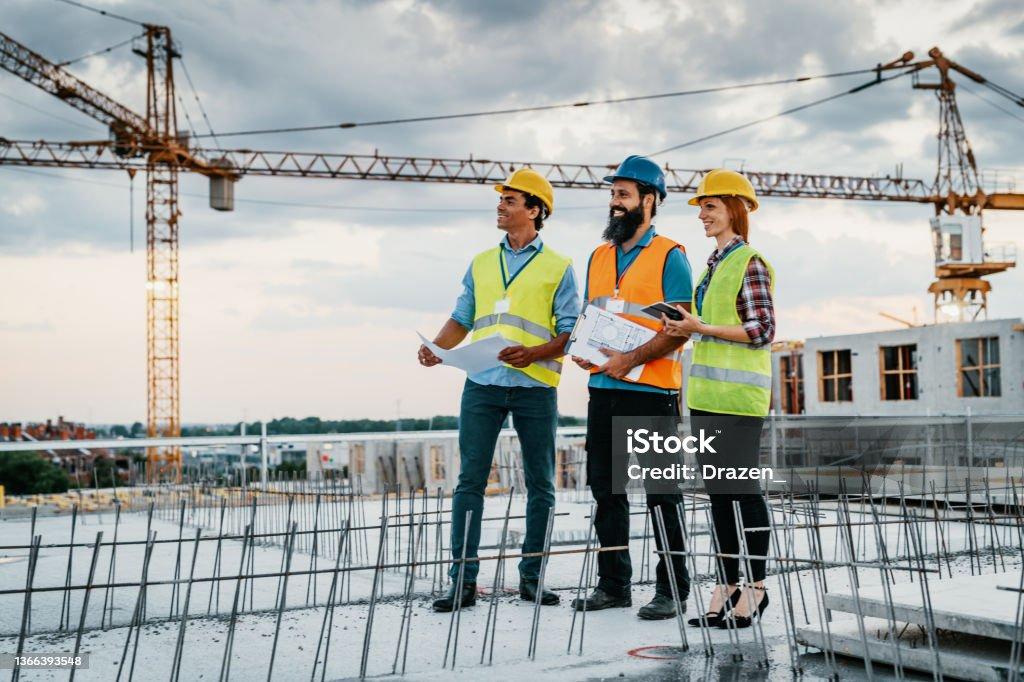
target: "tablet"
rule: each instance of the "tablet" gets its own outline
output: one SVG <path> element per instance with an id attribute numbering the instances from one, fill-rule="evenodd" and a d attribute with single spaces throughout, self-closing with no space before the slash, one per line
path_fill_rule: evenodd
<path id="1" fill-rule="evenodd" d="M 660 320 L 662 314 L 672 320 L 683 320 L 682 315 L 675 307 L 668 303 L 664 302 L 658 302 L 643 308 L 642 311 L 648 315 Z"/>

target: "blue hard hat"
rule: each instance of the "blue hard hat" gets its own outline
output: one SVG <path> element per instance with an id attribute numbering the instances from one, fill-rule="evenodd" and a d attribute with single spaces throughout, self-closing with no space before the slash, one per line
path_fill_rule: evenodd
<path id="1" fill-rule="evenodd" d="M 661 200 L 665 199 L 667 192 L 664 174 L 659 166 L 648 158 L 637 155 L 631 155 L 621 162 L 613 174 L 603 178 L 604 181 L 610 183 L 617 179 L 628 179 L 652 187 L 658 191 Z"/>

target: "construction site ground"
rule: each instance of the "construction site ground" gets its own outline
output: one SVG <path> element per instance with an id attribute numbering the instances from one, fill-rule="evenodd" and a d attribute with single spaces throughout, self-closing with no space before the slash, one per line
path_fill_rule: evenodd
<path id="1" fill-rule="evenodd" d="M 416 581 L 408 653 L 399 655 L 397 671 L 404 661 L 407 678 L 489 677 L 497 679 L 792 679 L 779 577 L 767 580 L 772 602 L 761 624 L 769 662 L 767 669 L 758 665 L 764 651 L 752 628 L 740 632 L 738 647 L 725 629 L 709 631 L 715 654 L 706 656 L 698 628 L 685 627 L 690 649 L 683 653 L 677 620 L 642 621 L 635 612 L 653 596 L 652 569 L 642 560 L 643 540 L 630 543 L 634 570 L 642 582 L 633 589 L 633 608 L 587 613 L 582 656 L 578 651 L 582 620 L 577 616 L 574 643 L 568 642 L 574 614 L 569 607 L 580 578 L 582 554 L 552 555 L 546 579 L 561 597 L 561 605 L 540 608 L 535 661 L 527 656 L 535 606 L 517 598 L 515 560 L 508 560 L 506 590 L 499 598 L 493 662 L 480 660 L 495 562 L 483 562 L 479 582 L 482 593 L 476 606 L 462 611 L 457 646 L 449 638 L 452 617 L 431 610 L 432 568 Z M 310 679 L 332 576 L 324 572 L 314 584 L 307 576 L 291 576 L 279 630 L 275 606 L 278 578 L 256 579 L 254 590 L 236 624 L 230 673 L 234 679 L 266 679 L 275 630 L 279 633 L 274 664 L 274 679 Z M 181 679 L 212 679 L 221 669 L 231 607 L 238 580 L 224 580 L 211 605 L 210 583 L 194 584 L 183 648 Z M 79 670 L 77 679 L 113 680 L 121 661 L 138 589 L 93 590 L 81 649 L 91 655 L 89 670 Z M 355 571 L 335 611 L 325 679 L 344 679 L 359 676 L 374 571 Z M 171 668 L 180 619 L 168 619 L 173 601 L 169 586 L 149 587 L 147 614 L 135 656 L 135 675 L 163 677 Z M 77 591 L 66 604 L 62 592 L 36 593 L 32 599 L 32 633 L 24 644 L 24 652 L 69 653 L 73 650 L 83 591 Z M 392 675 L 402 618 L 405 571 L 382 571 L 383 595 L 376 603 L 366 676 Z M 1020 569 L 1019 554 L 982 552 L 973 557 L 953 552 L 948 564 L 955 576 L 998 572 L 1008 585 Z M 188 574 L 195 528 L 184 527 L 185 542 L 155 546 L 149 580 L 171 579 L 180 554 L 182 576 Z M 791 583 L 794 594 L 796 627 L 819 627 L 812 573 L 799 571 Z M 22 595 L 0 596 L 0 652 L 15 652 L 22 615 Z M 40 554 L 33 587 L 64 585 L 67 575 L 67 549 L 43 549 Z M 0 550 L 0 590 L 25 587 L 27 550 Z M 590 504 L 560 500 L 555 527 L 564 534 L 586 533 Z M 144 545 L 118 547 L 115 581 L 139 582 Z M 75 542 L 92 542 L 101 529 L 108 541 L 113 533 L 113 514 L 80 516 Z M 44 544 L 69 541 L 69 516 L 37 518 L 36 529 Z M 824 679 L 830 670 L 819 650 L 801 646 L 798 660 L 806 679 Z M 29 544 L 30 523 L 24 518 L 0 522 L 0 545 Z M 280 546 L 255 547 L 255 573 L 279 571 L 283 554 Z M 147 521 L 144 511 L 121 515 L 119 540 L 144 538 Z M 75 548 L 71 584 L 86 584 L 92 548 Z M 225 541 L 222 547 L 222 574 L 239 573 L 241 542 Z M 334 560 L 296 551 L 291 569 L 331 569 Z M 829 592 L 849 591 L 849 570 L 839 567 L 826 570 Z M 210 576 L 215 542 L 202 542 L 195 575 Z M 861 660 L 838 658 L 843 679 L 867 679 Z M 156 517 L 151 522 L 159 540 L 179 537 L 179 525 Z M 67 670 L 23 670 L 24 680 L 65 679 Z M 964 525 L 952 523 L 946 541 L 954 548 L 966 542 Z M 372 564 L 377 545 L 375 532 L 361 538 L 369 557 L 354 564 Z M 708 593 L 711 571 L 702 557 L 695 584 Z M 110 552 L 100 552 L 95 583 L 106 582 Z M 507 498 L 488 499 L 486 516 L 501 517 Z M 832 627 L 838 631 L 856 621 L 850 614 L 834 612 Z M 837 545 L 834 528 L 822 527 L 823 546 L 831 553 Z M 879 571 L 860 571 L 863 587 L 881 584 Z M 380 514 L 380 501 L 365 501 L 365 516 L 373 523 Z M 697 534 L 693 544 L 698 553 L 709 551 L 707 534 Z M 102 602 L 109 598 L 111 625 L 101 628 Z M 483 544 L 494 539 L 500 524 L 487 522 Z M 808 556 L 802 533 L 796 533 L 796 556 Z M 690 594 L 687 617 L 699 612 L 694 591 Z M 893 671 L 875 666 L 875 679 L 886 679 Z M 633 516 L 633 535 L 641 532 L 643 515 Z M 523 512 L 523 500 L 513 499 L 512 515 Z M 891 554 L 897 543 L 894 525 L 888 539 Z M 62 607 L 66 610 L 66 632 L 59 632 Z M 908 574 L 896 574 L 897 583 L 909 583 Z M 451 644 L 447 668 L 443 667 L 446 644 Z M 184 607 L 184 589 L 178 595 L 178 612 Z M 963 606 L 969 610 L 972 596 L 964 593 Z M 121 678 L 127 679 L 131 648 Z"/>

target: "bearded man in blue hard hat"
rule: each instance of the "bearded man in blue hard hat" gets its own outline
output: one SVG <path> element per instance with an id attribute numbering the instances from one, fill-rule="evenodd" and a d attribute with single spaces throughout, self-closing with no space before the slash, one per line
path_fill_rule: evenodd
<path id="1" fill-rule="evenodd" d="M 662 319 L 642 310 L 661 301 L 689 309 L 692 293 L 691 271 L 683 246 L 656 231 L 653 221 L 659 204 L 666 198 L 665 176 L 652 160 L 641 156 L 629 156 L 604 181 L 611 184 L 608 221 L 603 234 L 604 242 L 593 251 L 588 264 L 584 302 L 658 332 L 653 338 L 628 353 L 602 349 L 608 361 L 598 367 L 581 358 L 572 357 L 578 366 L 590 371 L 587 429 L 587 479 L 596 503 L 595 528 L 602 547 L 628 546 L 630 535 L 630 507 L 625 489 L 626 462 L 613 461 L 613 417 L 652 417 L 674 428 L 680 414 L 681 350 L 688 337 L 673 337 L 662 332 Z M 577 611 L 631 606 L 631 564 L 629 550 L 600 552 L 597 559 L 599 583 L 590 596 L 573 601 Z M 656 591 L 653 600 L 639 610 L 638 617 L 651 620 L 672 618 L 685 609 L 690 583 L 682 555 L 661 555 L 656 568 Z M 683 498 L 674 483 L 656 491 L 645 481 L 646 499 L 658 550 L 683 551 L 683 537 L 676 506 Z"/>
<path id="2" fill-rule="evenodd" d="M 546 178 L 528 167 L 513 173 L 504 183 L 494 187 L 500 194 L 497 210 L 497 228 L 506 233 L 498 245 L 475 256 L 463 279 L 463 290 L 451 315 L 433 342 L 444 349 L 455 348 L 471 331 L 473 341 L 499 334 L 517 343 L 500 351 L 501 365 L 468 376 L 463 390 L 459 425 L 460 473 L 452 504 L 450 591 L 432 604 L 436 611 L 450 611 L 475 604 L 479 562 L 460 559 L 476 559 L 480 537 L 484 495 L 500 430 L 510 414 L 520 442 L 524 477 L 527 489 L 526 530 L 522 553 L 542 553 L 549 515 L 554 509 L 555 436 L 558 416 L 556 388 L 559 382 L 566 345 L 579 314 L 578 288 L 570 260 L 547 246 L 538 234 L 554 206 L 553 188 Z M 557 594 L 539 586 L 540 556 L 520 560 L 520 598 L 552 606 L 560 601 Z M 442 361 L 424 345 L 419 348 L 419 362 L 428 368 Z"/>

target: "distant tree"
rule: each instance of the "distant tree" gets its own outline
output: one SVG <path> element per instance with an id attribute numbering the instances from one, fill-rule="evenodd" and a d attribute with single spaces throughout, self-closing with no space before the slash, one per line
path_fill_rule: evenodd
<path id="1" fill-rule="evenodd" d="M 417 428 L 414 430 L 454 430 L 458 428 L 458 417 L 454 416 L 436 415 L 429 419 L 425 419 L 417 420 Z"/>
<path id="2" fill-rule="evenodd" d="M 269 435 L 292 434 L 321 434 L 375 432 L 394 432 L 399 424 L 394 420 L 351 419 L 345 420 L 323 420 L 318 417 L 308 417 L 300 419 L 289 417 L 283 417 L 266 422 L 267 431 Z M 457 416 L 435 416 L 431 418 L 405 418 L 400 421 L 401 431 L 426 430 L 444 430 L 457 428 Z M 246 423 L 246 434 L 260 434 L 260 422 Z M 229 432 L 234 435 L 240 435 L 242 424 L 238 423 Z"/>
<path id="3" fill-rule="evenodd" d="M 131 436 L 136 437 L 145 436 L 146 430 L 142 423 L 137 421 L 131 425 Z"/>
<path id="4" fill-rule="evenodd" d="M 113 425 L 110 430 L 110 435 L 115 438 L 119 437 L 126 438 L 131 435 L 129 431 L 125 426 L 121 425 Z"/>
<path id="5" fill-rule="evenodd" d="M 184 437 L 194 437 L 214 435 L 229 435 L 229 432 L 223 429 L 209 426 L 194 426 L 190 427 L 181 427 L 181 435 Z"/>
<path id="6" fill-rule="evenodd" d="M 299 460 L 297 461 L 285 461 L 275 467 L 276 472 L 290 474 L 293 472 L 299 473 L 304 475 L 307 471 L 306 462 L 305 460 Z"/>
<path id="7" fill-rule="evenodd" d="M 429 418 L 402 418 L 400 423 L 393 419 L 382 420 L 364 419 L 326 420 L 313 416 L 302 418 L 284 417 L 268 421 L 266 426 L 268 435 L 294 434 L 298 435 L 311 434 L 357 433 L 368 432 L 395 432 L 399 426 L 402 431 L 451 430 L 458 429 L 458 417 L 449 415 L 437 415 Z M 182 435 L 241 435 L 242 422 L 232 426 L 217 428 L 196 426 L 182 429 Z M 258 435 L 261 431 L 260 421 L 245 423 L 246 435 Z M 584 420 L 566 416 L 567 425 L 583 424 Z"/>
<path id="8" fill-rule="evenodd" d="M 66 492 L 69 486 L 68 476 L 63 469 L 35 453 L 20 452 L 0 453 L 0 484 L 4 485 L 6 494 L 42 494 Z"/>
<path id="9" fill-rule="evenodd" d="M 93 485 L 99 487 L 109 487 L 116 481 L 117 477 L 116 466 L 113 459 L 109 457 L 99 456 L 93 461 Z"/>

